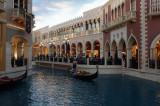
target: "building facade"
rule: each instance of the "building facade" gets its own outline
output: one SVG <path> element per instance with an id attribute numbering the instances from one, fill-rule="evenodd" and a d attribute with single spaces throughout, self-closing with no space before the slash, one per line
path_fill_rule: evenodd
<path id="1" fill-rule="evenodd" d="M 151 68 L 155 69 L 159 68 L 159 58 L 160 54 L 159 50 L 160 44 L 159 46 L 160 30 L 159 31 L 160 23 L 160 1 L 158 0 L 120 0 L 116 2 L 118 0 L 111 0 L 102 6 L 103 16 L 103 29 L 102 29 L 104 33 L 104 46 L 106 57 L 108 57 L 108 52 L 111 56 L 121 58 L 125 57 L 125 58 L 127 62 L 127 66 L 128 68 L 145 69 Z"/>
<path id="2" fill-rule="evenodd" d="M 160 69 L 160 29 L 159 31 L 160 23 L 160 0 L 110 0 L 102 6 L 96 8 L 88 11 L 84 12 L 82 17 L 54 26 L 50 28 L 45 26 L 45 31 L 41 32 L 41 29 L 34 32 L 33 37 L 33 42 L 36 44 L 37 50 L 35 48 L 33 55 L 36 56 L 39 54 L 50 54 L 54 53 L 63 56 L 78 56 L 81 54 L 85 56 L 94 57 L 95 55 L 100 58 L 104 57 L 115 60 L 125 60 L 127 68 L 140 69 L 140 70 L 153 69 Z M 112 63 L 108 62 L 105 64 L 111 65 L 115 65 L 113 60 Z M 67 40 L 69 44 L 69 49 L 66 45 Z M 67 51 L 65 48 L 67 47 Z"/>
<path id="3" fill-rule="evenodd" d="M 103 56 L 103 33 L 101 32 L 102 16 L 101 7 L 98 7 L 96 8 L 86 12 L 84 12 L 83 17 L 76 18 L 64 23 L 54 26 L 50 28 L 49 27 L 45 27 L 36 31 L 34 31 L 33 36 L 33 42 L 35 43 L 33 48 L 33 55 L 36 56 L 39 54 L 46 54 L 44 55 L 51 54 L 55 54 L 61 56 L 65 56 L 76 57 L 83 54 L 83 56 L 86 56 L 87 55 L 91 57 L 91 56 L 95 56 L 95 55 L 102 58 Z M 69 45 L 67 47 L 66 44 L 68 41 Z"/>
<path id="4" fill-rule="evenodd" d="M 2 75 L 2 76 L 7 73 L 14 73 L 25 70 L 25 67 L 28 66 L 30 70 L 32 67 L 31 60 L 32 62 L 32 34 L 25 31 L 26 19 L 26 14 L 32 17 L 31 22 L 32 26 L 31 30 L 33 27 L 34 23 L 33 19 L 34 17 L 32 14 L 32 0 L 0 0 L 0 26 L 1 32 L 0 34 L 1 38 L 0 42 L 1 46 L 1 53 L 0 51 L 1 59 L 1 71 L 0 75 Z M 1 12 L 2 5 L 3 7 L 4 5 L 4 10 L 3 8 Z"/>

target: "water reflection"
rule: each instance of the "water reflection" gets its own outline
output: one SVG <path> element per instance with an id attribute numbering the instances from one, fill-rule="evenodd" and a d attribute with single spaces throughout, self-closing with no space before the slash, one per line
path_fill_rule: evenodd
<path id="1" fill-rule="evenodd" d="M 27 106 L 44 106 L 48 105 L 55 106 L 63 106 L 61 105 L 70 106 L 70 105 L 77 106 L 114 106 L 154 106 L 159 105 L 160 101 L 160 84 L 146 80 L 144 80 L 132 77 L 127 77 L 123 78 L 119 75 L 99 75 L 98 79 L 96 79 L 92 81 L 83 81 L 76 79 L 72 78 L 71 75 L 63 70 L 54 69 L 41 67 L 34 67 L 34 71 L 37 73 L 30 77 L 29 77 L 13 88 L 4 91 L 0 91 L 0 106 L 22 105 Z M 5 101 L 8 100 L 8 102 Z"/>

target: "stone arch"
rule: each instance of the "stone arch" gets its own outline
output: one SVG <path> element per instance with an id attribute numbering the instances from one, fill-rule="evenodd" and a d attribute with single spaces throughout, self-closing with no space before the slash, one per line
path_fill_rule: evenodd
<path id="1" fill-rule="evenodd" d="M 105 56 L 106 58 L 110 57 L 110 45 L 109 41 L 106 41 L 105 46 Z"/>
<path id="2" fill-rule="evenodd" d="M 127 48 L 133 47 L 132 46 L 133 40 L 135 40 L 138 46 L 138 42 L 135 36 L 133 35 L 132 34 L 128 40 L 128 44 Z M 136 47 L 139 48 L 139 46 Z"/>
<path id="3" fill-rule="evenodd" d="M 155 48 L 156 46 L 158 41 L 160 41 L 160 34 L 157 36 L 156 36 L 151 44 L 150 48 Z"/>
<path id="4" fill-rule="evenodd" d="M 19 36 L 15 37 L 14 36 L 11 40 L 11 64 L 13 68 L 15 64 L 17 66 L 19 66 L 17 67 L 23 66 L 28 64 L 29 57 L 30 57 L 29 53 L 30 47 L 28 40 L 26 38 Z M 17 61 L 14 61 L 15 60 Z"/>
<path id="5" fill-rule="evenodd" d="M 151 44 L 150 49 L 150 58 L 153 59 L 158 59 L 158 58 L 160 54 L 160 47 L 159 49 L 160 43 L 160 33 L 159 35 L 155 37 Z"/>
<path id="6" fill-rule="evenodd" d="M 118 57 L 118 55 L 117 52 L 118 54 L 117 48 L 117 44 L 115 40 L 113 40 L 111 47 L 111 56 L 115 58 L 116 57 Z"/>
<path id="7" fill-rule="evenodd" d="M 119 41 L 118 48 L 118 57 L 121 58 L 123 57 L 123 59 L 126 59 L 127 50 L 126 49 L 126 43 L 124 39 L 123 38 Z"/>
<path id="8" fill-rule="evenodd" d="M 83 46 L 81 42 L 80 41 L 77 45 L 77 51 L 78 49 L 77 53 L 78 51 L 78 56 L 82 56 L 83 50 Z"/>
<path id="9" fill-rule="evenodd" d="M 139 53 L 138 46 L 139 48 L 137 40 L 133 35 L 131 35 L 128 41 L 127 54 L 127 65 L 128 67 L 138 69 L 139 62 L 138 64 L 139 60 L 138 62 L 139 58 Z"/>

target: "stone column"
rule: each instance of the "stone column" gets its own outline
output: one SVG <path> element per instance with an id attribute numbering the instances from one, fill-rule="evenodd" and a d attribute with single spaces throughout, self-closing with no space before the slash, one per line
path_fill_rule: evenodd
<path id="1" fill-rule="evenodd" d="M 109 50 L 105 50 L 105 57 L 108 58 L 109 57 L 108 52 L 109 54 Z"/>
<path id="2" fill-rule="evenodd" d="M 66 48 L 67 50 L 67 46 L 66 43 L 64 47 L 65 55 L 67 58 L 66 52 L 67 54 Z"/>
<path id="3" fill-rule="evenodd" d="M 86 49 L 83 49 L 82 53 L 85 54 L 85 58 L 86 56 Z"/>
<path id="4" fill-rule="evenodd" d="M 89 58 L 87 58 L 87 66 L 89 66 Z"/>
<path id="5" fill-rule="evenodd" d="M 79 52 L 78 51 L 78 46 L 76 46 L 76 59 L 77 57 Z"/>
<path id="6" fill-rule="evenodd" d="M 17 58 L 20 58 L 22 55 L 22 46 L 18 46 L 17 49 Z"/>
<path id="7" fill-rule="evenodd" d="M 111 50 L 110 56 L 111 54 L 112 58 L 115 58 L 115 50 Z"/>
<path id="8" fill-rule="evenodd" d="M 100 58 L 105 57 L 104 55 L 103 57 L 103 48 L 100 48 Z"/>
<path id="9" fill-rule="evenodd" d="M 70 47 L 70 57 L 72 57 L 72 44 Z"/>
<path id="10" fill-rule="evenodd" d="M 83 36 L 87 35 L 86 34 L 85 31 L 86 33 L 86 24 L 87 23 L 83 22 Z"/>
<path id="11" fill-rule="evenodd" d="M 94 46 L 95 45 L 91 44 L 91 56 L 94 57 Z"/>
<path id="12" fill-rule="evenodd" d="M 5 65 L 6 72 L 12 70 L 11 61 L 11 46 L 10 42 L 6 42 L 6 52 L 5 56 L 2 57 L 5 57 L 5 60 L 1 63 L 1 68 L 2 66 L 2 64 L 4 61 Z M 5 71 L 5 70 L 1 70 L 4 71 Z M 14 63 L 15 63 L 15 62 L 14 61 Z M 15 65 L 14 64 L 14 66 L 15 66 Z"/>
<path id="13" fill-rule="evenodd" d="M 131 67 L 130 66 L 130 59 L 132 59 L 132 48 L 127 48 L 127 68 Z"/>
<path id="14" fill-rule="evenodd" d="M 60 58 L 62 55 L 62 46 L 60 46 Z"/>
<path id="15" fill-rule="evenodd" d="M 122 49 L 118 49 L 118 58 L 122 59 Z"/>

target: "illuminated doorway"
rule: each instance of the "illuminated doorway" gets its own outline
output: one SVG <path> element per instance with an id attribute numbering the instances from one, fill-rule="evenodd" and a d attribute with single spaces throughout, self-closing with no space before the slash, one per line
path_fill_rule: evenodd
<path id="1" fill-rule="evenodd" d="M 83 50 L 82 43 L 78 43 L 78 57 L 81 57 L 83 52 Z"/>
<path id="2" fill-rule="evenodd" d="M 76 46 L 74 42 L 72 45 L 72 56 L 75 57 L 76 57 Z"/>
<path id="3" fill-rule="evenodd" d="M 92 57 L 91 50 L 91 44 L 92 43 L 88 42 L 86 44 L 86 56 L 91 57 Z"/>
<path id="4" fill-rule="evenodd" d="M 100 59 L 100 45 L 99 41 L 95 41 L 94 44 L 94 55 L 95 57 L 99 57 Z"/>
<path id="5" fill-rule="evenodd" d="M 29 56 L 29 44 L 27 40 L 25 38 L 21 37 L 16 37 L 12 39 L 11 44 L 11 63 L 12 67 L 16 67 L 15 66 L 19 67 L 24 66 L 28 64 Z"/>

